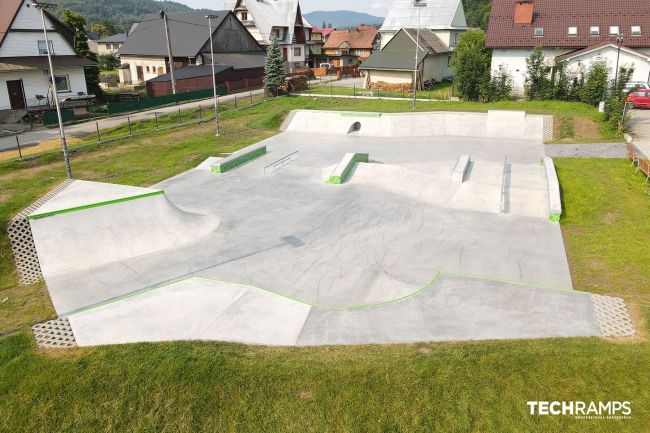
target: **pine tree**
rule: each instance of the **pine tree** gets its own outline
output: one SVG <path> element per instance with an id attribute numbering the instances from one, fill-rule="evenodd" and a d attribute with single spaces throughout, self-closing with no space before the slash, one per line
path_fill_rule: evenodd
<path id="1" fill-rule="evenodd" d="M 75 33 L 75 51 L 81 56 L 93 61 L 97 62 L 97 55 L 91 51 L 88 44 L 88 40 L 86 28 L 86 21 L 84 16 L 80 14 L 67 9 L 62 10 L 62 20 L 64 24 L 72 29 Z M 99 66 L 93 66 L 84 68 L 87 89 L 88 93 L 93 94 L 99 97 L 102 93 L 102 88 L 99 86 L 100 76 Z"/>
<path id="2" fill-rule="evenodd" d="M 282 58 L 281 51 L 276 38 L 274 36 L 271 41 L 271 45 L 268 49 L 265 64 L 265 75 L 264 88 L 266 93 L 271 96 L 276 96 L 279 92 L 285 78 L 284 62 Z"/>

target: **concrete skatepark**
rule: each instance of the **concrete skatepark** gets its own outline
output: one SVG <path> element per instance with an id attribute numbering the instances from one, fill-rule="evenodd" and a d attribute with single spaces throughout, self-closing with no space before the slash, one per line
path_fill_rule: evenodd
<path id="1" fill-rule="evenodd" d="M 58 315 L 68 318 L 79 345 L 91 345 L 187 339 L 221 340 L 257 344 L 282 345 L 354 344 L 457 340 L 591 336 L 601 335 L 591 295 L 573 290 L 559 224 L 559 187 L 551 160 L 543 158 L 544 118 L 519 112 L 388 114 L 296 111 L 289 116 L 281 133 L 252 147 L 266 151 L 247 161 L 245 149 L 225 159 L 211 158 L 198 167 L 148 188 L 141 188 L 76 181 L 30 215 L 30 224 L 44 277 Z M 342 184 L 327 183 L 348 153 L 368 154 L 368 162 L 350 165 Z M 245 163 L 221 174 L 215 167 L 241 157 Z"/>

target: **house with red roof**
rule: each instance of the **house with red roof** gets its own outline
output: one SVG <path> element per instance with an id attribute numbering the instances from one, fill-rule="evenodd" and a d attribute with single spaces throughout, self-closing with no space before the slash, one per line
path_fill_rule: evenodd
<path id="1" fill-rule="evenodd" d="M 330 33 L 326 43 L 323 45 L 322 54 L 318 57 L 317 64 L 324 63 L 329 63 L 335 66 L 340 67 L 357 65 L 361 62 L 365 61 L 375 50 L 379 48 L 381 41 L 381 37 L 376 27 L 370 26 L 360 26 L 355 29 L 341 30 L 336 30 Z"/>
<path id="2" fill-rule="evenodd" d="M 542 47 L 550 67 L 557 60 L 566 62 L 570 71 L 577 73 L 587 70 L 595 60 L 604 60 L 609 65 L 611 78 L 615 76 L 617 62 L 619 66 L 634 67 L 632 81 L 645 82 L 650 81 L 650 0 L 624 0 L 616 2 L 609 0 L 506 0 L 493 0 L 491 13 L 486 38 L 486 46 L 492 49 L 492 71 L 506 70 L 512 77 L 516 93 L 522 94 L 527 75 L 526 59 L 537 45 Z"/>

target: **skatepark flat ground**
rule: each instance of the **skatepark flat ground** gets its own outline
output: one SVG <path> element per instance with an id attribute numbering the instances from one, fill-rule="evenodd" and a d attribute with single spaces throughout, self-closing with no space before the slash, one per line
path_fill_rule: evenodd
<path id="1" fill-rule="evenodd" d="M 132 257 L 45 275 L 57 312 L 69 318 L 80 345 L 187 339 L 212 339 L 261 344 L 299 345 L 342 344 L 599 335 L 589 294 L 573 291 L 559 224 L 548 221 L 548 194 L 541 160 L 545 154 L 541 139 L 442 136 L 416 137 L 373 137 L 286 131 L 266 141 L 267 154 L 219 176 L 204 165 L 151 187 L 165 192 L 164 199 L 193 223 L 189 240 Z M 325 180 L 347 152 L 369 153 L 370 163 L 357 165 L 344 185 L 330 185 Z M 450 175 L 460 155 L 471 155 L 471 162 L 462 185 L 451 182 Z M 273 171 L 265 167 L 297 151 L 298 158 Z M 112 204 L 109 212 L 128 213 L 133 201 Z M 209 231 L 194 227 L 210 220 Z M 127 239 L 136 244 L 138 233 Z"/>

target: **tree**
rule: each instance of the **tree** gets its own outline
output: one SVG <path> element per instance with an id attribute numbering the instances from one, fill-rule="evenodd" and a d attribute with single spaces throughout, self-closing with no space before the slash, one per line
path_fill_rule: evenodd
<path id="1" fill-rule="evenodd" d="M 480 28 L 484 30 L 487 29 L 487 25 L 489 18 L 491 6 L 491 0 L 463 0 L 467 25 L 471 28 Z"/>
<path id="2" fill-rule="evenodd" d="M 483 31 L 477 30 L 470 30 L 461 35 L 460 39 L 456 48 L 452 64 L 454 68 L 454 79 L 457 90 L 460 96 L 465 100 L 476 101 L 480 99 L 481 95 L 481 87 L 490 81 L 491 51 L 485 48 L 485 35 Z"/>
<path id="3" fill-rule="evenodd" d="M 327 22 L 323 21 L 322 26 L 322 28 L 325 28 L 326 27 L 326 23 Z"/>
<path id="4" fill-rule="evenodd" d="M 602 59 L 598 59 L 591 64 L 588 71 L 586 80 L 580 92 L 580 100 L 585 103 L 596 106 L 603 100 L 607 89 L 608 83 L 609 69 L 606 60 Z"/>
<path id="5" fill-rule="evenodd" d="M 286 76 L 284 66 L 284 61 L 282 57 L 280 48 L 276 38 L 274 36 L 271 41 L 271 45 L 269 46 L 265 62 L 265 76 L 264 87 L 265 91 L 268 95 L 275 96 L 279 93 L 281 87 Z"/>
<path id="6" fill-rule="evenodd" d="M 610 82 L 608 96 L 605 103 L 604 118 L 617 133 L 621 137 L 625 131 L 623 112 L 625 107 L 625 102 L 628 95 L 626 88 L 627 84 L 631 79 L 635 68 L 622 66 L 619 70 L 618 77 Z"/>
<path id="7" fill-rule="evenodd" d="M 548 76 L 549 72 L 549 68 L 546 63 L 546 59 L 541 46 L 537 46 L 530 55 L 526 58 L 527 72 L 525 87 L 525 91 L 526 95 L 529 100 L 540 100 L 547 99 L 552 96 L 552 83 Z"/>
<path id="8" fill-rule="evenodd" d="M 93 61 L 97 61 L 97 56 L 89 49 L 86 27 L 86 22 L 84 16 L 65 8 L 62 12 L 62 20 L 64 24 L 72 29 L 75 33 L 75 51 L 81 56 Z M 102 90 L 99 85 L 100 77 L 100 73 L 98 65 L 84 68 L 87 89 L 88 93 L 93 94 L 97 96 L 101 96 Z"/>
<path id="9" fill-rule="evenodd" d="M 98 62 L 101 70 L 112 70 L 116 68 L 120 65 L 120 62 L 115 55 L 111 53 L 106 53 L 108 54 L 103 54 L 98 56 Z"/>

